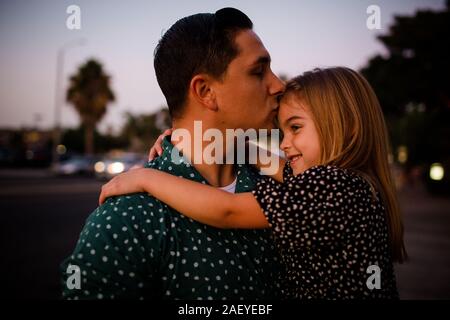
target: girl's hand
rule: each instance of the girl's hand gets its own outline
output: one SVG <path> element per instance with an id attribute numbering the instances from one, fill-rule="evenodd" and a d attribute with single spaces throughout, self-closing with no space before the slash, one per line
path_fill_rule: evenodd
<path id="1" fill-rule="evenodd" d="M 108 197 L 126 194 L 133 193 L 144 192 L 142 181 L 144 174 L 149 169 L 141 168 L 135 168 L 123 173 L 116 176 L 107 183 L 102 186 L 101 193 L 99 197 L 99 205 L 104 203 Z"/>
<path id="2" fill-rule="evenodd" d="M 161 144 L 162 146 L 162 141 L 164 138 L 164 137 L 172 134 L 173 129 L 167 129 L 159 136 L 155 143 L 152 147 L 149 152 L 148 160 L 150 161 L 154 159 L 156 157 L 161 155 L 163 150 Z"/>

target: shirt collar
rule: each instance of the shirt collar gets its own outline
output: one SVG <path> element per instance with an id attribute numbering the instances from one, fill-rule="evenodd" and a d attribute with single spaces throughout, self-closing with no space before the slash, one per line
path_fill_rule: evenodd
<path id="1" fill-rule="evenodd" d="M 172 150 L 179 152 L 175 146 L 171 143 L 170 136 L 166 136 L 162 142 L 162 147 L 163 151 L 161 155 L 153 160 L 148 162 L 145 167 L 157 169 L 171 174 L 177 176 L 183 177 L 191 180 L 209 185 L 209 184 L 197 170 L 191 165 L 187 159 L 181 156 L 179 162 L 172 162 Z M 246 192 L 251 190 L 254 188 L 256 181 L 260 176 L 251 168 L 247 165 L 239 164 L 235 165 L 237 183 L 236 184 L 236 193 L 241 192 Z"/>
<path id="2" fill-rule="evenodd" d="M 144 167 L 156 169 L 184 178 L 209 185 L 208 181 L 196 170 L 194 166 L 190 164 L 189 160 L 181 156 L 179 162 L 172 162 L 172 150 L 177 148 L 170 142 L 170 136 L 165 136 L 162 142 L 162 147 L 163 151 L 161 155 L 146 164 Z M 236 164 L 235 169 L 237 182 L 236 185 L 236 193 L 251 191 L 255 186 L 256 181 L 260 178 L 260 175 L 247 165 L 241 164 Z"/>

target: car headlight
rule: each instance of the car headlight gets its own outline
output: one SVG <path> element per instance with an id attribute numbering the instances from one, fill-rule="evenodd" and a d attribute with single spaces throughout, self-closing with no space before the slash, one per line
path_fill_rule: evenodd
<path id="1" fill-rule="evenodd" d="M 94 168 L 97 173 L 101 173 L 105 171 L 105 163 L 101 161 L 95 163 Z"/>
<path id="2" fill-rule="evenodd" d="M 444 167 L 439 163 L 434 163 L 430 166 L 429 175 L 432 180 L 439 181 L 443 179 L 444 175 Z"/>
<path id="3" fill-rule="evenodd" d="M 108 166 L 107 170 L 109 174 L 118 174 L 124 171 L 125 168 L 123 163 L 121 162 L 114 162 Z"/>

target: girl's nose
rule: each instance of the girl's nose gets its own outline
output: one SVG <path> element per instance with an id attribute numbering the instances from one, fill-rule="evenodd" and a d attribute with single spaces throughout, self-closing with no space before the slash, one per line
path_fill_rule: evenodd
<path id="1" fill-rule="evenodd" d="M 289 150 L 289 144 L 286 134 L 283 138 L 283 139 L 280 145 L 281 151 L 282 149 L 285 153 L 286 152 L 288 148 Z"/>

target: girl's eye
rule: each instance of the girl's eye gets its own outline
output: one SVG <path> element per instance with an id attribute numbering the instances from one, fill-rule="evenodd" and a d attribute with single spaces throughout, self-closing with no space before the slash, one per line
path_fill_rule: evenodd
<path id="1" fill-rule="evenodd" d="M 301 127 L 302 126 L 296 125 L 291 125 L 291 130 L 294 132 L 298 131 Z"/>

